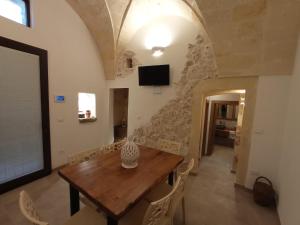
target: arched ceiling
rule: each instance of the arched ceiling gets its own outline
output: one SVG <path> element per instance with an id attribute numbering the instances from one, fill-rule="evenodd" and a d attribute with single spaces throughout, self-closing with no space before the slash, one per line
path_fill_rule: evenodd
<path id="1" fill-rule="evenodd" d="M 201 0 L 196 0 L 199 7 L 207 24 L 206 28 L 213 43 L 220 76 L 242 76 L 265 75 L 291 75 L 293 68 L 296 48 L 300 26 L 300 0 Z"/>
<path id="2" fill-rule="evenodd" d="M 184 1 L 180 0 L 134 0 L 131 4 L 125 19 L 121 27 L 118 43 L 118 50 L 124 49 L 130 40 L 136 33 L 140 29 L 146 26 L 153 21 L 162 20 L 161 18 L 168 16 L 174 16 L 178 17 L 183 18 L 197 26 L 201 25 L 198 18 L 193 11 Z M 162 21 L 156 25 L 159 25 L 164 22 Z"/>
<path id="3" fill-rule="evenodd" d="M 67 1 L 82 19 L 90 31 L 98 47 L 100 55 L 101 56 L 104 68 L 104 72 L 107 79 L 114 79 L 115 57 L 115 51 L 116 53 L 113 25 L 108 7 L 105 1 L 101 0 L 67 0 Z"/>
<path id="4" fill-rule="evenodd" d="M 195 19 L 202 22 L 209 35 L 214 47 L 218 68 L 219 76 L 248 76 L 271 75 L 287 75 L 291 74 L 293 67 L 298 36 L 300 28 L 300 0 L 172 0 L 182 2 L 191 8 L 194 13 L 190 14 Z M 107 0 L 107 4 L 105 0 L 67 0 L 83 20 L 91 32 L 97 44 L 104 64 L 105 74 L 107 79 L 114 79 L 115 75 L 115 61 L 118 48 L 122 48 L 126 43 L 131 32 L 126 21 L 126 17 L 130 10 L 139 10 L 139 7 L 157 0 Z"/>

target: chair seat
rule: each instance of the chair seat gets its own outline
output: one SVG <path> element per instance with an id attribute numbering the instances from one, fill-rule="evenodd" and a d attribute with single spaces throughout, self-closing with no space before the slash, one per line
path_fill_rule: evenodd
<path id="1" fill-rule="evenodd" d="M 143 224 L 143 220 L 147 210 L 150 204 L 148 201 L 144 200 L 142 200 L 132 209 L 119 221 L 119 225 L 141 225 Z M 170 217 L 166 217 L 161 221 L 160 221 L 159 225 L 171 225 L 171 219 Z"/>
<path id="2" fill-rule="evenodd" d="M 98 212 L 94 209 L 89 207 L 85 207 L 71 217 L 64 225 L 107 225 L 107 221 L 105 217 L 99 212 Z M 149 204 L 147 201 L 142 200 L 133 208 L 119 221 L 119 225 L 142 225 L 144 216 L 148 208 Z M 161 223 L 161 225 L 166 225 L 170 224 L 168 218 L 165 218 Z"/>
<path id="3" fill-rule="evenodd" d="M 164 182 L 163 182 L 150 192 L 145 198 L 148 202 L 153 202 L 158 200 L 165 196 L 169 193 L 171 192 L 173 187 L 168 184 Z"/>

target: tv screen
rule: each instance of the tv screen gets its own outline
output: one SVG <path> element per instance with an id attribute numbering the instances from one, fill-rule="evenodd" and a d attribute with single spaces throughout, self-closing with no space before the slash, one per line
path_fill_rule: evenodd
<path id="1" fill-rule="evenodd" d="M 154 66 L 142 66 L 138 68 L 139 74 L 139 85 L 142 86 L 158 86 L 169 85 L 170 81 L 170 69 L 169 65 L 156 65 Z"/>

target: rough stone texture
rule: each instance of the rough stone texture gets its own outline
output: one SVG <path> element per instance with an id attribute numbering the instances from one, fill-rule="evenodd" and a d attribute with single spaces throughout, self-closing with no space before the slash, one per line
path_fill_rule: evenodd
<path id="1" fill-rule="evenodd" d="M 105 71 L 105 75 L 108 80 L 113 79 L 117 76 L 116 64 L 119 57 L 117 53 L 126 50 L 126 45 L 138 29 L 126 25 L 127 11 L 129 5 L 129 11 L 137 5 L 144 5 L 149 4 L 149 1 L 156 2 L 158 0 L 150 0 L 143 2 L 143 0 L 109 0 L 105 1 L 101 0 L 66 0 L 73 8 L 86 24 L 95 40 L 98 46 L 100 54 L 102 58 Z M 200 24 L 199 20 L 203 18 L 198 15 L 194 15 L 191 9 L 188 8 L 189 12 L 189 18 L 196 23 Z M 196 6 L 195 0 L 173 0 L 181 3 L 184 7 L 187 1 L 193 6 Z M 199 12 L 199 9 L 196 9 L 195 12 Z"/>
<path id="2" fill-rule="evenodd" d="M 219 74 L 220 76 L 249 76 L 272 75 L 290 75 L 292 71 L 294 60 L 298 34 L 300 29 L 300 1 L 294 0 L 196 0 L 206 22 L 206 27 L 215 50 Z"/>
<path id="3" fill-rule="evenodd" d="M 117 78 L 124 77 L 128 75 L 133 74 L 133 72 L 137 67 L 140 64 L 138 60 L 135 56 L 136 54 L 132 51 L 128 50 L 124 50 L 126 51 L 123 51 L 118 54 L 117 65 L 117 71 L 116 76 Z M 130 68 L 129 69 L 127 60 L 130 59 L 132 60 L 132 67 Z"/>
<path id="4" fill-rule="evenodd" d="M 188 52 L 186 56 L 187 61 L 180 80 L 176 84 L 176 88 L 177 90 L 175 99 L 170 101 L 155 115 L 151 119 L 149 123 L 135 130 L 132 135 L 138 143 L 144 143 L 148 146 L 153 147 L 157 147 L 157 145 L 159 138 L 180 142 L 182 145 L 182 150 L 181 154 L 185 155 L 188 151 L 190 142 L 191 127 L 192 121 L 192 90 L 199 81 L 212 78 L 216 78 L 216 65 L 213 50 L 208 39 L 205 35 L 198 35 L 194 44 L 188 44 Z"/>

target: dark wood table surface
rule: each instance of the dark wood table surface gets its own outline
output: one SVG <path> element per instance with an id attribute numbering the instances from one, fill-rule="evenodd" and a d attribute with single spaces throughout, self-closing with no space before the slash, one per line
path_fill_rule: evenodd
<path id="1" fill-rule="evenodd" d="M 140 153 L 139 164 L 137 168 L 131 169 L 126 169 L 121 166 L 120 151 L 109 153 L 79 164 L 66 166 L 57 173 L 70 184 L 70 206 L 72 215 L 79 210 L 79 192 L 90 200 L 102 211 L 106 213 L 107 217 L 107 222 L 109 225 L 114 224 L 118 224 L 118 220 L 152 189 L 158 184 L 162 182 L 169 176 L 169 183 L 173 185 L 173 172 L 179 164 L 183 161 L 184 157 L 164 152 L 156 149 L 140 146 Z"/>

